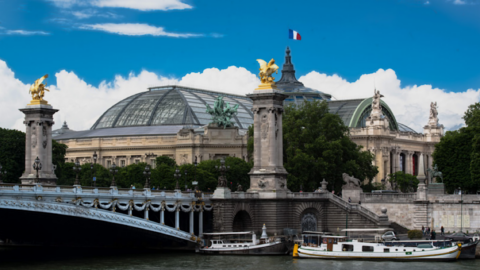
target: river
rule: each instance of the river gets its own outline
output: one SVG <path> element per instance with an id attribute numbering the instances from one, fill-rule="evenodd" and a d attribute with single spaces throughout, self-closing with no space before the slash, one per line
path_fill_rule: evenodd
<path id="1" fill-rule="evenodd" d="M 18 249 L 14 250 L 0 250 L 0 270 L 15 269 L 25 270 L 34 269 L 57 270 L 61 269 L 76 270 L 119 270 L 182 269 L 200 269 L 211 270 L 230 269 L 228 270 L 239 269 L 280 270 L 285 269 L 303 270 L 324 269 L 353 269 L 357 270 L 366 269 L 370 270 L 401 269 L 415 270 L 442 269 L 449 269 L 476 270 L 480 269 L 480 260 L 464 260 L 453 262 L 387 262 L 365 261 L 340 261 L 309 259 L 294 259 L 289 256 L 211 256 L 201 255 L 189 252 L 157 252 L 147 251 L 127 252 L 99 250 L 73 250 L 67 249 L 59 250 L 37 249 Z"/>

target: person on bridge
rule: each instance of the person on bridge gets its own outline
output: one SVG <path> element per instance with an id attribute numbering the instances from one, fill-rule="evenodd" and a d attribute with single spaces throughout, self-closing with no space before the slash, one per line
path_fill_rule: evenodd
<path id="1" fill-rule="evenodd" d="M 445 227 L 441 226 L 441 234 L 443 237 L 444 233 L 444 228 Z"/>
<path id="2" fill-rule="evenodd" d="M 350 204 L 351 202 L 351 198 L 349 196 L 348 201 Z"/>

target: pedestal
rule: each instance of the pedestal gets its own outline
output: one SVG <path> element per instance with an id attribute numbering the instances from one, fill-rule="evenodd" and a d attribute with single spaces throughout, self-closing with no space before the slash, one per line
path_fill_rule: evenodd
<path id="1" fill-rule="evenodd" d="M 361 195 L 363 192 L 364 191 L 360 188 L 343 188 L 342 191 L 342 199 L 346 201 L 348 201 L 349 197 L 351 199 L 351 203 L 359 203 L 357 202 L 361 201 Z"/>
<path id="2" fill-rule="evenodd" d="M 289 192 L 287 185 L 287 172 L 283 166 L 283 131 L 282 127 L 283 111 L 283 100 L 288 97 L 277 90 L 269 89 L 267 90 L 255 90 L 254 93 L 247 96 L 253 100 L 254 124 L 254 166 L 250 172 L 250 189 L 246 192 L 252 192 L 259 193 L 259 197 L 266 197 L 271 198 L 286 197 L 286 193 Z"/>
<path id="3" fill-rule="evenodd" d="M 217 187 L 214 192 L 212 198 L 217 199 L 227 199 L 231 198 L 231 192 L 229 188 L 225 187 Z"/>
<path id="4" fill-rule="evenodd" d="M 39 183 L 50 185 L 55 185 L 57 178 L 53 170 L 52 159 L 52 127 L 54 123 L 53 116 L 58 110 L 54 109 L 49 105 L 42 105 L 29 105 L 25 108 L 19 110 L 25 114 L 26 136 L 25 159 L 25 170 L 20 179 L 22 184 L 34 184 L 36 177 L 36 172 L 33 168 L 34 161 L 38 157 L 42 166 L 41 170 L 38 171 L 39 177 Z"/>

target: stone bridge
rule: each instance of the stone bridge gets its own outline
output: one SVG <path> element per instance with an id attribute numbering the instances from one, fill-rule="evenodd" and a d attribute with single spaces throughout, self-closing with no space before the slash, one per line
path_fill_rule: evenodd
<path id="1" fill-rule="evenodd" d="M 178 249 L 192 249 L 202 238 L 205 223 L 204 214 L 211 220 L 211 214 L 212 206 L 208 197 L 196 198 L 193 193 L 183 193 L 179 191 L 160 191 L 107 188 L 98 188 L 74 186 L 55 186 L 0 184 L 0 215 L 3 220 L 0 224 L 0 239 L 6 244 L 20 245 L 65 246 L 89 246 L 138 247 Z"/>

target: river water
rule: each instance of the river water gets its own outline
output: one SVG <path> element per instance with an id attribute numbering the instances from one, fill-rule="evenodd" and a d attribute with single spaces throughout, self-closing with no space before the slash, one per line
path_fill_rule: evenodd
<path id="1" fill-rule="evenodd" d="M 475 269 L 480 269 L 480 260 L 465 260 L 453 262 L 387 262 L 365 261 L 339 261 L 311 259 L 294 259 L 290 256 L 210 256 L 197 254 L 189 252 L 176 253 L 170 252 L 155 252 L 149 251 L 123 252 L 100 250 L 72 250 L 19 249 L 15 250 L 0 250 L 0 270 L 15 269 L 20 269 L 24 270 L 35 269 L 55 270 L 59 269 L 80 270 L 100 270 L 107 269 L 118 270 L 183 269 L 203 269 L 207 270 L 234 269 L 249 269 L 272 270 L 292 269 L 296 270 L 333 269 L 375 270 L 396 269 L 420 270 L 437 269 L 460 269 L 464 270 Z"/>

